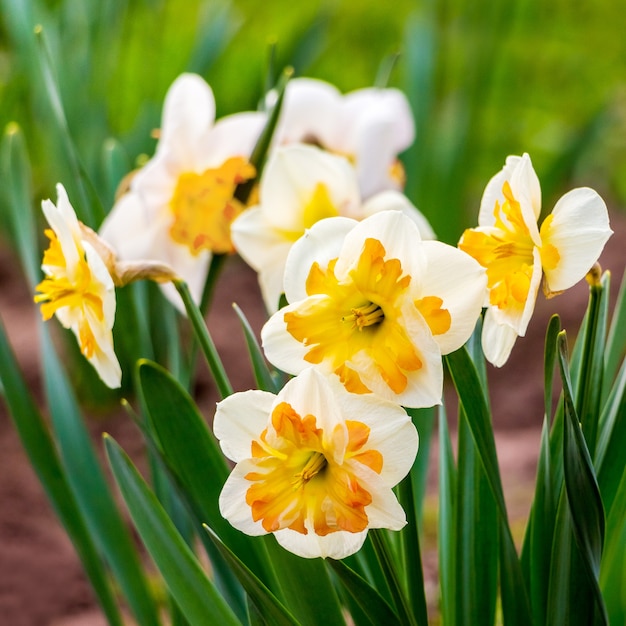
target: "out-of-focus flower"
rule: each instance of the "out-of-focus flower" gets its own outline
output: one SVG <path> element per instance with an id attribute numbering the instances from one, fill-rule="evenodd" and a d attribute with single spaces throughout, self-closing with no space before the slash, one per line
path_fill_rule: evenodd
<path id="1" fill-rule="evenodd" d="M 387 189 L 401 190 L 404 185 L 404 171 L 397 155 L 413 143 L 415 134 L 413 116 L 406 97 L 401 91 L 393 88 L 372 88 L 360 89 L 343 95 L 332 85 L 321 80 L 306 78 L 295 78 L 287 84 L 283 105 L 276 133 L 277 145 L 297 142 L 314 144 L 328 151 L 346 156 L 356 167 L 360 192 L 364 198 Z"/>
<path id="2" fill-rule="evenodd" d="M 250 535 L 261 535 L 272 532 L 283 547 L 304 558 L 325 557 L 341 559 L 354 553 L 362 546 L 369 528 L 401 529 L 406 523 L 405 513 L 391 490 L 411 469 L 418 447 L 417 431 L 401 406 L 373 397 L 348 394 L 336 381 L 328 380 L 314 369 L 308 369 L 292 380 L 276 395 L 258 390 L 237 393 L 218 403 L 213 428 L 225 455 L 237 464 L 220 494 L 219 503 L 221 514 L 236 528 Z"/>
<path id="3" fill-rule="evenodd" d="M 254 177 L 255 171 L 248 159 L 261 132 L 266 118 L 264 114 L 251 112 L 232 115 L 215 122 L 215 101 L 211 89 L 201 77 L 193 74 L 183 74 L 174 81 L 166 96 L 159 138 L 155 156 L 131 178 L 130 191 L 119 199 L 100 230 L 101 236 L 112 245 L 121 260 L 151 259 L 167 264 L 187 283 L 195 300 L 199 301 L 212 254 L 233 252 L 229 226 L 244 207 L 233 195 L 237 185 Z M 167 284 L 163 287 L 166 294 L 174 303 L 181 306 L 179 297 L 172 285 Z"/>
<path id="4" fill-rule="evenodd" d="M 443 377 L 442 356 L 460 347 L 470 336 L 481 310 L 486 282 L 484 270 L 472 258 L 455 248 L 436 241 L 423 241 L 414 222 L 399 211 L 382 211 L 360 222 L 340 217 L 319 221 L 291 248 L 285 274 L 285 292 L 289 305 L 273 315 L 262 329 L 263 345 L 267 358 L 283 371 L 296 374 L 313 364 L 326 372 L 336 374 L 349 392 L 361 394 L 372 392 L 407 407 L 427 407 L 441 402 Z"/>
<path id="5" fill-rule="evenodd" d="M 580 281 L 596 262 L 612 232 L 605 203 L 595 191 L 589 188 L 577 188 L 561 197 L 548 217 L 538 226 L 541 204 L 540 185 L 528 154 L 521 156 L 509 156 L 502 170 L 489 181 L 482 198 L 477 228 L 465 230 L 458 247 L 473 257 L 487 269 L 488 293 L 484 304 L 487 308 L 483 327 L 482 346 L 486 357 L 493 365 L 502 366 L 507 360 L 517 337 L 524 335 L 533 312 L 540 282 L 544 278 L 544 293 L 548 296 L 557 294 Z"/>
<path id="6" fill-rule="evenodd" d="M 399 210 L 412 218 L 418 225 L 423 238 L 434 238 L 434 233 L 424 216 L 399 192 L 390 190 L 380 193 L 361 203 L 355 172 L 347 159 L 305 144 L 296 144 L 276 149 L 261 178 L 259 189 L 259 204 L 243 212 L 232 225 L 232 238 L 239 253 L 258 273 L 261 289 L 268 311 L 276 312 L 283 289 L 283 278 L 287 256 L 294 242 L 320 219 L 336 216 L 344 216 L 359 220 L 383 210 Z"/>
<path id="7" fill-rule="evenodd" d="M 54 314 L 64 327 L 72 330 L 78 340 L 82 354 L 89 360 L 107 386 L 117 388 L 121 383 L 121 369 L 114 352 L 112 332 L 116 306 L 114 282 L 104 261 L 89 241 L 93 233 L 84 227 L 78 220 L 64 188 L 60 183 L 57 187 L 58 202 L 56 206 L 49 200 L 42 201 L 42 209 L 51 228 L 44 231 L 51 243 L 44 254 L 42 268 L 46 277 L 36 288 L 35 302 L 41 303 L 42 318 L 48 321 Z"/>

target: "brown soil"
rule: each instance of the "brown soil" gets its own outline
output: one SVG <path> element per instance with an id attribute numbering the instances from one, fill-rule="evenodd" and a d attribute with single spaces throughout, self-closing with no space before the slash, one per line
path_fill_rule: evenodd
<path id="1" fill-rule="evenodd" d="M 105 623 L 96 605 L 73 548 L 56 519 L 27 460 L 5 406 L 0 404 L 0 624 L 10 626 L 100 626 Z M 510 360 L 502 370 L 490 369 L 493 408 L 500 463 L 512 519 L 522 527 L 527 516 L 538 451 L 539 431 L 543 417 L 542 400 L 542 370 L 543 338 L 547 321 L 553 312 L 561 313 L 563 325 L 573 337 L 583 315 L 587 297 L 586 285 L 582 283 L 558 298 L 548 301 L 541 298 L 526 338 L 518 341 Z M 258 332 L 265 318 L 254 274 L 236 257 L 228 262 L 219 284 L 209 324 L 235 389 L 242 390 L 253 386 L 239 324 L 230 305 L 236 299 Z M 30 386 L 37 393 L 39 385 L 35 308 L 11 254 L 0 249 L 0 310 L 2 319 Z M 616 234 L 608 244 L 601 260 L 603 267 L 613 270 L 613 300 L 624 270 L 626 259 L 622 246 L 626 240 L 626 219 L 616 213 L 611 220 Z M 122 415 L 91 425 L 96 442 L 100 431 L 109 431 L 133 453 L 141 448 L 140 436 Z M 198 388 L 200 406 L 211 407 L 217 397 L 209 380 L 204 378 Z M 432 573 L 437 565 L 427 560 L 425 568 Z"/>

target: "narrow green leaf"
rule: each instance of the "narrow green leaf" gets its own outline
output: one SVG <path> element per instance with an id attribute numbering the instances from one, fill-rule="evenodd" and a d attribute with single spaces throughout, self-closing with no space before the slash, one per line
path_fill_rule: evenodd
<path id="1" fill-rule="evenodd" d="M 608 310 L 608 301 L 607 294 L 610 276 L 607 272 L 602 278 L 590 286 L 590 299 L 585 323 L 583 327 L 581 365 L 576 391 L 576 413 L 580 422 L 587 446 L 593 459 L 595 453 L 600 412 L 600 404 L 604 366 L 604 350 Z M 567 402 L 565 408 L 567 413 Z"/>
<path id="2" fill-rule="evenodd" d="M 601 557 L 604 538 L 604 510 L 591 459 L 574 404 L 567 360 L 567 344 L 565 332 L 559 333 L 559 364 L 564 391 L 565 417 L 563 447 L 564 477 L 568 503 L 575 537 L 582 559 L 582 563 L 587 575 L 593 602 L 603 623 L 608 624 L 608 619 L 598 581 Z"/>
<path id="3" fill-rule="evenodd" d="M 457 392 L 462 410 L 459 414 L 466 416 L 467 422 L 496 504 L 500 519 L 500 540 L 508 544 L 501 547 L 501 555 L 509 560 L 502 568 L 501 586 L 505 624 L 527 625 L 532 623 L 531 609 L 520 563 L 515 550 L 515 546 L 510 529 L 498 466 L 493 429 L 479 375 L 466 349 L 462 348 L 444 357 Z"/>
<path id="4" fill-rule="evenodd" d="M 420 529 L 418 519 L 419 512 L 415 495 L 416 489 L 413 483 L 418 475 L 413 469 L 401 482 L 398 488 L 398 497 L 406 513 L 407 523 L 399 533 L 400 541 L 402 548 L 405 588 L 410 591 L 408 597 L 412 612 L 415 616 L 418 623 L 428 625 L 427 604 L 425 594 L 425 586 L 422 563 L 419 533 Z"/>
<path id="5" fill-rule="evenodd" d="M 498 514 L 492 494 L 467 423 L 467 419 L 461 406 L 458 427 L 458 459 L 456 521 L 456 578 L 458 582 L 456 596 L 456 624 L 461 625 L 483 624 L 487 626 L 494 623 L 497 594 L 498 552 Z"/>
<path id="6" fill-rule="evenodd" d="M 2 198 L 6 206 L 6 210 L 10 220 L 11 238 L 17 248 L 22 266 L 29 283 L 33 289 L 39 279 L 39 260 L 37 256 L 38 247 L 36 233 L 36 224 L 32 209 L 32 175 L 24 136 L 19 126 L 14 122 L 7 125 L 0 147 L 0 169 L 4 174 L 5 182 L 2 186 Z"/>
<path id="7" fill-rule="evenodd" d="M 438 552 L 439 560 L 439 583 L 441 598 L 441 605 L 442 623 L 447 624 L 455 624 L 457 590 L 456 589 L 456 526 L 457 476 L 444 406 L 440 407 L 438 419 L 439 425 L 439 466 L 438 470 L 439 482 Z"/>
<path id="8" fill-rule="evenodd" d="M 243 559 L 246 565 L 271 588 L 276 589 L 264 560 L 262 544 L 233 528 L 220 514 L 218 503 L 220 493 L 228 474 L 228 469 L 220 449 L 190 396 L 178 382 L 165 370 L 156 364 L 141 360 L 138 367 L 138 387 L 156 439 L 157 449 L 161 452 L 165 463 L 181 486 L 184 494 L 189 500 L 198 520 L 207 523 L 227 546 Z"/>
<path id="9" fill-rule="evenodd" d="M 544 414 L 549 425 L 551 421 L 552 411 L 552 395 L 555 366 L 556 366 L 557 342 L 557 336 L 561 329 L 560 319 L 558 315 L 553 315 L 550 319 L 546 333 L 544 348 Z"/>
<path id="10" fill-rule="evenodd" d="M 191 625 L 204 626 L 209 623 L 237 626 L 241 623 L 237 618 L 205 574 L 195 557 L 178 533 L 173 524 L 128 457 L 114 440 L 105 435 L 105 445 L 107 454 L 114 476 L 136 528 L 145 546 L 162 575 L 167 586 L 179 607 Z"/>
<path id="11" fill-rule="evenodd" d="M 372 626 L 387 625 L 392 626 L 394 625 L 401 626 L 402 623 L 395 612 L 387 602 L 379 593 L 376 589 L 369 584 L 365 579 L 342 561 L 337 561 L 329 559 L 328 563 L 332 567 L 346 589 L 353 599 L 360 607 Z"/>
<path id="12" fill-rule="evenodd" d="M 274 626 L 297 626 L 298 622 L 276 597 L 243 562 L 235 553 L 230 550 L 208 526 L 204 525 L 205 530 L 214 544 L 228 563 L 253 602 L 258 612 L 263 618 Z"/>
<path id="13" fill-rule="evenodd" d="M 113 138 L 108 138 L 104 143 L 102 150 L 102 159 L 104 174 L 104 186 L 106 190 L 106 199 L 108 207 L 112 207 L 114 203 L 121 181 L 127 176 L 130 170 L 130 164 L 128 156 L 120 142 Z"/>
<path id="14" fill-rule="evenodd" d="M 274 393 L 278 393 L 279 387 L 271 372 L 262 350 L 254 333 L 244 313 L 237 304 L 233 303 L 233 308 L 239 319 L 241 324 L 258 388 L 267 391 Z"/>
<path id="15" fill-rule="evenodd" d="M 401 623 L 412 626 L 417 626 L 421 623 L 424 626 L 428 625 L 424 622 L 418 622 L 416 617 L 413 613 L 405 592 L 401 583 L 397 560 L 391 550 L 383 531 L 374 528 L 369 534 L 384 573 L 389 585 L 392 595 L 397 613 L 400 619 Z"/>
<path id="16" fill-rule="evenodd" d="M 197 340 L 204 355 L 219 392 L 222 398 L 234 393 L 220 357 L 210 334 L 200 310 L 193 300 L 189 291 L 187 284 L 181 280 L 175 280 L 173 283 L 182 299 Z"/>
<path id="17" fill-rule="evenodd" d="M 90 532 L 109 564 L 138 621 L 143 625 L 159 624 L 153 600 L 150 595 L 137 552 L 113 498 L 94 450 L 72 389 L 69 384 L 62 366 L 54 350 L 47 328 L 42 325 L 42 346 L 45 388 L 55 433 L 68 480 L 83 514 Z"/>
<path id="18" fill-rule="evenodd" d="M 626 272 L 625 270 L 620 286 L 607 338 L 604 357 L 605 361 L 605 373 L 603 383 L 604 388 L 603 399 L 607 396 L 616 374 L 623 360 L 626 353 Z"/>
<path id="19" fill-rule="evenodd" d="M 50 502 L 74 545 L 106 617 L 110 624 L 122 626 L 123 621 L 105 569 L 74 497 L 46 423 L 34 403 L 33 397 L 22 376 L 17 362 L 8 342 L 3 326 L 0 322 L 0 380 L 3 390 L 3 394 L 21 442 Z"/>

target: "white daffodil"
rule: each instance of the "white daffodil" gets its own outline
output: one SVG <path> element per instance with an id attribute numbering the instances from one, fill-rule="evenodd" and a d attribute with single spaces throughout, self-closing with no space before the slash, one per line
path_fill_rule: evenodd
<path id="1" fill-rule="evenodd" d="M 48 321 L 54 314 L 64 327 L 72 330 L 78 340 L 82 354 L 89 360 L 107 386 L 117 388 L 121 383 L 121 369 L 114 352 L 112 332 L 116 306 L 114 282 L 104 261 L 88 241 L 90 235 L 78 220 L 63 186 L 59 184 L 57 188 L 58 201 L 56 206 L 49 200 L 42 201 L 42 209 L 50 227 L 45 231 L 50 243 L 44 254 L 42 266 L 45 278 L 36 288 L 35 302 L 41 303 L 42 318 Z"/>
<path id="2" fill-rule="evenodd" d="M 297 142 L 314 144 L 328 151 L 344 155 L 355 165 L 360 191 L 364 198 L 387 189 L 401 190 L 404 185 L 404 171 L 397 155 L 413 143 L 415 134 L 413 116 L 406 96 L 399 90 L 392 88 L 371 88 L 361 89 L 342 95 L 334 86 L 321 80 L 306 78 L 295 78 L 287 84 L 283 105 L 276 133 L 277 145 Z"/>
<path id="3" fill-rule="evenodd" d="M 325 557 L 341 559 L 360 550 L 369 528 L 401 529 L 406 523 L 405 514 L 391 489 L 410 471 L 418 449 L 417 431 L 405 411 L 397 405 L 374 397 L 349 394 L 335 381 L 327 379 L 315 369 L 308 369 L 292 380 L 276 395 L 258 390 L 237 393 L 218 403 L 214 423 L 214 431 L 223 451 L 236 465 L 226 482 L 219 498 L 220 513 L 237 529 L 254 536 L 272 533 L 284 548 L 304 558 Z"/>
<path id="4" fill-rule="evenodd" d="M 595 191 L 589 188 L 576 188 L 559 199 L 552 212 L 538 228 L 541 205 L 540 185 L 528 154 L 521 156 L 509 156 L 502 170 L 489 181 L 482 198 L 477 228 L 465 230 L 458 247 L 472 256 L 487 270 L 488 294 L 485 301 L 486 310 L 482 338 L 482 347 L 487 360 L 498 367 L 506 362 L 518 336 L 524 336 L 533 312 L 540 283 L 544 278 L 544 291 L 547 296 L 554 295 L 572 286 L 584 277 L 597 260 L 612 232 L 605 203 Z"/>
<path id="5" fill-rule="evenodd" d="M 193 74 L 183 74 L 172 84 L 165 99 L 159 140 L 155 155 L 131 180 L 130 191 L 120 198 L 103 224 L 99 234 L 112 245 L 121 261 L 150 259 L 167 264 L 188 284 L 194 299 L 199 300 L 212 254 L 233 252 L 230 236 L 230 224 L 245 207 L 232 196 L 238 184 L 254 177 L 255 170 L 248 160 L 266 119 L 264 114 L 251 112 L 232 115 L 215 122 L 215 101 L 211 89 L 201 77 Z M 163 287 L 170 300 L 182 306 L 173 285 L 167 284 Z"/>
<path id="6" fill-rule="evenodd" d="M 233 222 L 231 233 L 236 249 L 246 262 L 258 272 L 261 289 L 268 312 L 276 312 L 283 289 L 283 278 L 287 256 L 292 245 L 314 224 L 325 217 L 344 216 L 359 220 L 383 210 L 400 210 L 416 221 L 423 238 L 433 238 L 434 234 L 426 219 L 400 192 L 390 190 L 379 193 L 362 203 L 354 169 L 346 159 L 306 144 L 294 144 L 276 150 L 268 162 L 260 181 L 259 192 L 259 204 L 245 211 Z"/>
<path id="7" fill-rule="evenodd" d="M 348 391 L 361 394 L 372 392 L 406 407 L 427 407 L 441 402 L 443 377 L 442 356 L 462 346 L 471 334 L 481 310 L 486 282 L 485 272 L 471 257 L 451 246 L 435 241 L 423 241 L 414 222 L 399 211 L 382 211 L 360 222 L 340 217 L 323 220 L 314 225 L 293 247 L 288 257 L 285 275 L 285 292 L 289 305 L 273 315 L 262 329 L 263 346 L 268 360 L 284 371 L 295 374 L 312 365 L 337 375 Z"/>

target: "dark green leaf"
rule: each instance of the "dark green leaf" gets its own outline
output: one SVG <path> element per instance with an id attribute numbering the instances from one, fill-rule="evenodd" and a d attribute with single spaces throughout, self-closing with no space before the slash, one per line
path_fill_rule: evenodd
<path id="1" fill-rule="evenodd" d="M 191 625 L 204 626 L 209 623 L 237 626 L 241 623 L 237 618 L 205 574 L 194 555 L 179 534 L 171 521 L 130 460 L 113 439 L 105 436 L 105 445 L 112 471 L 136 528 L 145 546 L 162 575 L 169 590 L 181 610 Z"/>
<path id="2" fill-rule="evenodd" d="M 372 626 L 385 625 L 393 626 L 394 625 L 401 626 L 402 623 L 394 611 L 376 589 L 371 586 L 366 580 L 342 561 L 337 561 L 330 559 L 329 563 L 336 573 L 344 586 L 369 620 Z"/>

